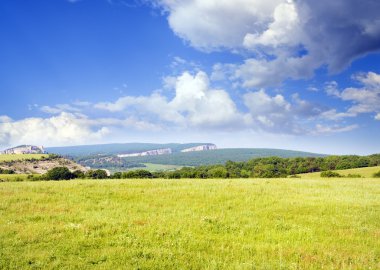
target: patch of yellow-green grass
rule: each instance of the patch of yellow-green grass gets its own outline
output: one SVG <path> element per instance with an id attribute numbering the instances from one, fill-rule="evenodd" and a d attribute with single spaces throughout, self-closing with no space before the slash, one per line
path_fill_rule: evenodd
<path id="1" fill-rule="evenodd" d="M 46 154 L 0 154 L 0 162 L 5 161 L 15 161 L 29 159 L 39 159 L 46 158 L 50 155 Z"/>
<path id="2" fill-rule="evenodd" d="M 380 269 L 380 179 L 269 179 L 183 180 L 96 180 L 45 182 L 0 183 L 0 269 Z"/>
<path id="3" fill-rule="evenodd" d="M 376 166 L 378 167 L 371 167 L 359 168 L 343 170 L 336 170 L 333 172 L 337 172 L 340 174 L 344 176 L 346 176 L 349 174 L 355 174 L 363 176 L 361 177 L 369 178 L 373 177 L 373 174 L 379 172 L 380 170 L 380 166 Z M 304 179 L 319 179 L 321 178 L 320 174 L 322 174 L 319 172 L 315 172 L 317 173 L 298 174 L 300 175 L 297 175 Z"/>
<path id="4" fill-rule="evenodd" d="M 180 169 L 184 166 L 172 165 L 160 164 L 146 163 L 142 163 L 147 167 L 141 168 L 137 168 L 139 169 L 143 169 L 148 170 L 153 172 L 162 171 L 166 171 Z"/>
<path id="5" fill-rule="evenodd" d="M 0 174 L 0 182 L 17 182 L 26 181 L 28 176 L 27 174 Z"/>

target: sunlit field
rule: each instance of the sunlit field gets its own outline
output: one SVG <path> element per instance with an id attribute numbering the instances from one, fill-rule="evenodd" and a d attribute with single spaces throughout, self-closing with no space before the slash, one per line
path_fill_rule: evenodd
<path id="1" fill-rule="evenodd" d="M 152 180 L 87 180 L 39 182 L 0 183 L 0 269 L 323 269 L 380 269 L 380 179 L 293 179 L 163 180 Z"/>
<path id="2" fill-rule="evenodd" d="M 0 154 L 0 162 L 7 161 L 13 161 L 31 159 L 42 159 L 43 157 L 46 158 L 50 155 L 46 154 Z"/>
<path id="3" fill-rule="evenodd" d="M 362 177 L 369 178 L 373 177 L 374 174 L 380 171 L 380 166 L 375 166 L 377 167 L 370 167 L 358 168 L 342 170 L 337 170 L 333 171 L 336 172 L 344 176 L 346 176 L 350 174 L 359 175 Z M 321 177 L 321 173 L 319 172 L 314 173 L 300 174 L 299 175 L 300 177 L 306 179 L 320 179 Z"/>

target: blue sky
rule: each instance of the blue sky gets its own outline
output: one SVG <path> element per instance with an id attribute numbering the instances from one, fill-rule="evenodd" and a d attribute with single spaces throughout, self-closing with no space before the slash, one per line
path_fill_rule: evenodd
<path id="1" fill-rule="evenodd" d="M 222 147 L 268 147 L 303 150 L 325 153 L 349 153 L 364 154 L 380 152 L 380 53 L 380 2 L 369 0 L 359 2 L 351 0 L 324 1 L 246 0 L 223 1 L 209 0 L 142 0 L 136 1 L 108 0 L 39 0 L 33 1 L 5 0 L 0 2 L 0 90 L 1 95 L 0 118 L 0 148 L 21 144 L 34 144 L 50 146 L 118 142 L 213 142 Z"/>

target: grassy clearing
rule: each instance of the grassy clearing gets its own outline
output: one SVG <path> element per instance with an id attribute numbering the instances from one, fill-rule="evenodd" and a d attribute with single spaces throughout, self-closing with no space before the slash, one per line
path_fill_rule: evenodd
<path id="1" fill-rule="evenodd" d="M 16 182 L 27 181 L 27 174 L 0 174 L 0 182 Z"/>
<path id="2" fill-rule="evenodd" d="M 45 182 L 0 183 L 0 269 L 308 269 L 380 269 L 380 179 L 341 179 L 315 180 L 293 179 L 244 179 L 223 180 L 96 180 Z"/>
<path id="3" fill-rule="evenodd" d="M 0 162 L 5 161 L 15 161 L 29 159 L 42 159 L 43 157 L 46 158 L 50 155 L 46 154 L 14 154 L 10 155 L 6 154 L 0 154 Z"/>
<path id="4" fill-rule="evenodd" d="M 152 172 L 162 171 L 166 171 L 180 169 L 184 166 L 172 165 L 159 164 L 147 163 L 142 163 L 147 167 L 143 168 L 136 168 L 139 169 L 143 169 L 148 170 Z"/>
<path id="5" fill-rule="evenodd" d="M 354 174 L 358 174 L 366 178 L 370 178 L 374 175 L 373 174 L 380 171 L 380 166 L 376 166 L 378 167 L 371 167 L 359 168 L 343 170 L 337 170 L 333 172 L 337 172 L 342 175 Z M 304 179 L 321 179 L 320 175 L 320 171 L 315 173 L 299 174 L 300 177 Z"/>

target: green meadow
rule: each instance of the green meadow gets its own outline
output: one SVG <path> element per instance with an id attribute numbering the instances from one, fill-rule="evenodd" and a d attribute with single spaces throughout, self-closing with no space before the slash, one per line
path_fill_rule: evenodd
<path id="1" fill-rule="evenodd" d="M 287 179 L 166 180 L 87 180 L 36 182 L 0 182 L 0 269 L 380 269 L 380 179 L 363 178 L 359 179 Z"/>
<path id="2" fill-rule="evenodd" d="M 50 155 L 46 154 L 0 154 L 0 162 L 9 161 L 14 161 L 30 159 L 39 159 L 46 158 Z"/>
<path id="3" fill-rule="evenodd" d="M 374 174 L 380 171 L 380 166 L 375 166 L 377 167 L 370 167 L 358 168 L 342 170 L 334 170 L 334 172 L 336 172 L 344 176 L 346 176 L 350 174 L 355 175 L 360 175 L 360 176 L 365 178 L 369 178 L 373 177 Z M 314 172 L 316 173 L 299 174 L 300 177 L 306 179 L 321 179 L 321 172 Z"/>

